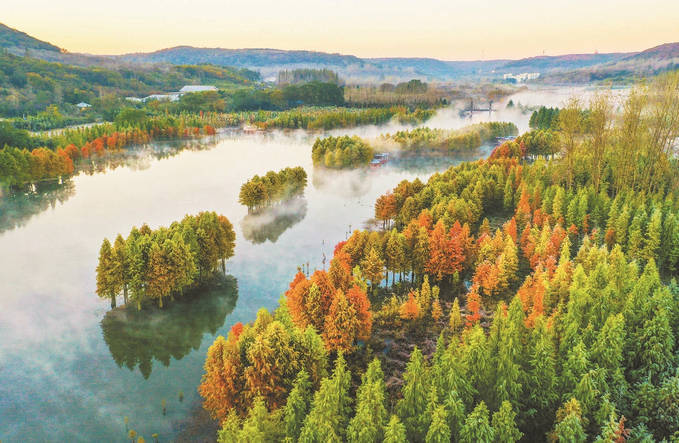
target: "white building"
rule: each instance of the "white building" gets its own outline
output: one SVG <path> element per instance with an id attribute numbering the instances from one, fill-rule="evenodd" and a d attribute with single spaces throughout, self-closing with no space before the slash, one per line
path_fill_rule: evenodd
<path id="1" fill-rule="evenodd" d="M 181 96 L 188 93 L 192 93 L 212 91 L 216 91 L 218 90 L 215 86 L 207 85 L 186 85 L 177 92 L 171 92 L 163 94 L 153 94 L 146 97 L 138 100 L 145 102 L 150 100 L 167 101 L 173 102 L 178 101 Z M 132 101 L 136 101 L 134 97 L 127 97 L 128 100 Z"/>
<path id="2" fill-rule="evenodd" d="M 173 102 L 179 100 L 179 99 L 182 94 L 178 92 L 171 92 L 173 93 L 161 94 L 153 94 L 146 97 L 141 100 L 145 102 L 152 100 L 164 101 L 168 101 Z"/>
<path id="3" fill-rule="evenodd" d="M 217 88 L 215 86 L 207 85 L 187 85 L 183 87 L 182 87 L 179 92 L 183 94 L 186 93 L 202 92 L 211 91 L 217 91 Z"/>
<path id="4" fill-rule="evenodd" d="M 91 105 L 87 103 L 83 102 L 81 102 L 76 105 L 80 110 L 83 110 L 91 107 Z"/>
<path id="5" fill-rule="evenodd" d="M 531 80 L 537 79 L 540 75 L 540 73 L 534 72 L 532 73 L 524 73 L 516 74 L 508 73 L 503 75 L 503 80 L 513 80 L 518 83 L 525 82 Z"/>

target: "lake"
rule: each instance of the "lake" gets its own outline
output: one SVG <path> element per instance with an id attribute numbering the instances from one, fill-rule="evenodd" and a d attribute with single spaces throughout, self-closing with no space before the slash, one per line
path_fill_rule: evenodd
<path id="1" fill-rule="evenodd" d="M 376 170 L 322 172 L 311 167 L 311 146 L 317 135 L 300 131 L 248 134 L 229 130 L 213 139 L 179 151 L 177 143 L 160 143 L 141 148 L 115 169 L 76 176 L 65 184 L 28 195 L 5 196 L 0 215 L 0 441 L 126 441 L 127 426 L 150 442 L 152 433 L 158 433 L 160 442 L 175 439 L 199 402 L 197 391 L 206 351 L 217 335 L 225 335 L 234 323 L 252 321 L 260 307 L 274 308 L 300 264 L 309 263 L 312 271 L 330 260 L 334 245 L 373 216 L 373 201 L 403 179 L 425 178 L 461 161 L 486 156 L 492 147 L 487 145 L 469 157 L 410 158 L 392 161 Z M 110 303 L 95 296 L 95 269 L 102 239 L 128 234 L 132 226 L 148 223 L 151 228 L 166 226 L 188 213 L 194 214 L 205 209 L 226 215 L 234 225 L 237 234 L 235 256 L 227 262 L 227 277 L 209 293 L 177 302 L 161 312 L 154 309 L 140 313 L 122 309 L 109 312 Z M 252 216 L 237 202 L 240 185 L 253 175 L 300 165 L 309 173 L 309 183 L 303 196 L 266 213 Z M 518 107 L 505 108 L 509 98 L 524 105 L 561 105 L 570 95 L 589 95 L 589 89 L 525 90 L 494 105 L 499 111 L 462 118 L 454 107 L 442 109 L 425 126 L 436 128 L 455 128 L 486 120 L 512 121 L 524 132 L 531 113 L 522 113 Z M 408 128 L 392 124 L 330 131 L 330 135 L 355 134 L 366 137 Z"/>

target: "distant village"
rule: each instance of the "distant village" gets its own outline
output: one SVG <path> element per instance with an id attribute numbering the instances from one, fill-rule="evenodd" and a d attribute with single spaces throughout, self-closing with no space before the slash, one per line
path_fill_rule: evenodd
<path id="1" fill-rule="evenodd" d="M 508 83 L 523 83 L 532 80 L 536 79 L 540 77 L 540 73 L 536 72 L 530 73 L 523 73 L 517 74 L 507 73 L 503 75 L 503 80 Z"/>
<path id="2" fill-rule="evenodd" d="M 166 101 L 177 101 L 183 94 L 202 92 L 213 91 L 217 91 L 216 86 L 206 85 L 186 85 L 176 92 L 170 92 L 162 94 L 153 94 L 143 98 L 135 97 L 125 97 L 126 100 L 133 102 L 146 102 L 151 100 Z"/>

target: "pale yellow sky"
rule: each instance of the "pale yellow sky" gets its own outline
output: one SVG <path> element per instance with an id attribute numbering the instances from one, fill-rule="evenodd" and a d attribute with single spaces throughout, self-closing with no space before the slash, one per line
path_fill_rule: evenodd
<path id="1" fill-rule="evenodd" d="M 447 60 L 518 58 L 543 54 L 552 55 L 569 53 L 608 52 L 641 50 L 663 43 L 679 41 L 679 0 L 570 0 L 464 0 L 426 0 L 410 1 L 388 0 L 256 0 L 244 1 L 222 0 L 118 0 L 114 1 L 82 0 L 10 0 L 12 5 L 3 7 L 1 22 L 73 52 L 112 54 L 155 50 L 178 45 L 188 45 L 201 47 L 302 49 L 351 54 L 363 57 L 434 57 Z"/>

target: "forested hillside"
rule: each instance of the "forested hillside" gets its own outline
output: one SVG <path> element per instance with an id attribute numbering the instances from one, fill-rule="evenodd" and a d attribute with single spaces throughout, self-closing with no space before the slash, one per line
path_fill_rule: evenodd
<path id="1" fill-rule="evenodd" d="M 404 181 L 375 202 L 375 217 L 383 229 L 357 231 L 336 246 L 329 269 L 295 275 L 274 313 L 261 309 L 252 325 L 235 324 L 226 338 L 218 337 L 208 352 L 201 388 L 205 408 L 221 423 L 218 441 L 481 442 L 551 441 L 560 442 L 672 441 L 679 433 L 679 288 L 675 279 L 679 272 L 679 184 L 673 147 L 679 132 L 679 72 L 632 92 L 618 114 L 608 96 L 596 95 L 588 105 L 572 100 L 560 110 L 555 128 L 529 133 L 498 147 L 488 159 L 458 165 L 426 181 Z"/>
<path id="2" fill-rule="evenodd" d="M 250 84 L 258 79 L 258 75 L 252 71 L 205 65 L 199 66 L 182 65 L 169 67 L 108 69 L 93 67 L 86 68 L 58 63 L 47 62 L 33 58 L 16 56 L 5 52 L 0 54 L 0 115 L 12 116 L 41 111 L 51 104 L 61 105 L 76 104 L 82 101 L 90 103 L 109 94 L 114 94 L 118 98 L 129 96 L 145 96 L 153 93 L 175 91 L 187 84 L 204 83 L 225 87 Z"/>
<path id="3" fill-rule="evenodd" d="M 19 50 L 33 49 L 59 52 L 61 49 L 53 44 L 36 39 L 23 32 L 17 30 L 0 23 L 0 48 L 13 48 Z"/>

